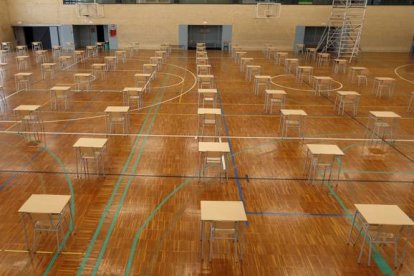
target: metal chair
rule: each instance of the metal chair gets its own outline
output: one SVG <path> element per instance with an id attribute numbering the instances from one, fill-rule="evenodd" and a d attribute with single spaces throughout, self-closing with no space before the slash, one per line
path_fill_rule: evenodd
<path id="1" fill-rule="evenodd" d="M 362 257 L 365 244 L 365 239 L 366 239 L 368 243 L 369 248 L 368 255 L 368 266 L 371 262 L 372 250 L 373 245 L 383 245 L 392 244 L 394 247 L 394 263 L 395 267 L 398 267 L 398 244 L 401 239 L 403 230 L 403 226 L 384 225 L 380 225 L 372 228 L 367 223 L 363 225 L 363 230 L 365 234 L 365 238 L 363 239 L 358 259 L 358 263 L 360 263 Z"/>
<path id="2" fill-rule="evenodd" d="M 64 220 L 61 215 L 47 214 L 31 214 L 30 216 L 33 226 L 33 242 L 32 249 L 34 253 L 36 249 L 38 244 L 38 234 L 42 234 L 42 232 L 56 232 L 56 239 L 57 247 L 58 249 L 60 241 L 59 234 L 62 230 L 62 237 L 63 235 L 63 224 Z"/>
<path id="3" fill-rule="evenodd" d="M 242 247 L 239 241 L 239 228 L 237 222 L 230 222 L 219 221 L 213 222 L 211 224 L 209 242 L 209 261 L 211 261 L 213 254 L 213 242 L 219 240 L 228 240 L 233 242 L 234 248 L 234 255 L 237 259 L 238 255 L 238 244 L 240 244 L 240 259 L 242 259 Z"/>

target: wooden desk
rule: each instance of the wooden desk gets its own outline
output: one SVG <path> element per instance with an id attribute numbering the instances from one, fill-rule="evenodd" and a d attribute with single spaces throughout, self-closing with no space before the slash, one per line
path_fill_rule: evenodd
<path id="1" fill-rule="evenodd" d="M 304 168 L 304 172 L 311 184 L 317 177 L 317 170 L 319 166 L 323 166 L 324 172 L 322 180 L 322 185 L 325 180 L 325 176 L 328 169 L 329 172 L 328 179 L 327 178 L 328 184 L 331 179 L 334 165 L 336 159 L 338 166 L 338 172 L 337 176 L 334 180 L 338 180 L 340 175 L 340 171 L 341 157 L 345 154 L 337 145 L 323 144 L 307 144 L 307 151 Z"/>
<path id="2" fill-rule="evenodd" d="M 197 76 L 198 88 L 201 89 L 206 87 L 204 86 L 208 86 L 205 88 L 207 88 L 211 89 L 215 87 L 214 82 L 214 75 L 208 74 L 210 75 L 199 75 Z"/>
<path id="3" fill-rule="evenodd" d="M 260 75 L 261 67 L 260 65 L 246 65 L 246 74 L 245 76 L 246 80 L 252 81 L 253 77 L 257 75 Z"/>
<path id="4" fill-rule="evenodd" d="M 364 70 L 368 70 L 367 69 L 366 67 L 356 66 L 352 66 L 351 68 L 350 66 L 351 78 L 351 83 L 353 83 L 356 75 L 360 72 Z"/>
<path id="5" fill-rule="evenodd" d="M 304 110 L 294 109 L 281 109 L 281 114 L 279 128 L 279 134 L 280 132 L 282 138 L 287 136 L 287 129 L 289 121 L 294 121 L 292 120 L 298 121 L 299 137 L 305 138 L 304 137 L 303 133 L 304 133 L 303 129 L 304 119 L 307 115 L 307 114 Z"/>
<path id="6" fill-rule="evenodd" d="M 145 91 L 150 91 L 151 89 L 150 85 L 151 83 L 151 74 L 145 73 L 138 73 L 134 75 L 135 81 L 137 87 L 143 87 Z"/>
<path id="7" fill-rule="evenodd" d="M 106 79 L 106 74 L 107 68 L 105 63 L 94 63 L 91 65 L 93 74 L 95 77 L 96 78 L 100 77 L 101 81 L 102 80 Z"/>
<path id="8" fill-rule="evenodd" d="M 85 54 L 89 57 L 93 56 L 92 57 L 98 56 L 97 55 L 98 49 L 96 45 L 88 45 L 90 46 L 86 46 L 86 53 L 88 54 Z"/>
<path id="9" fill-rule="evenodd" d="M 344 59 L 334 59 L 334 73 L 339 73 L 339 72 L 342 68 L 342 72 L 345 73 L 346 73 L 347 64 L 348 60 Z"/>
<path id="10" fill-rule="evenodd" d="M 19 71 L 21 70 L 25 71 L 26 69 L 27 71 L 30 66 L 30 62 L 29 59 L 30 57 L 26 55 L 21 55 L 23 56 L 16 56 L 17 68 Z"/>
<path id="11" fill-rule="evenodd" d="M 411 233 L 411 228 L 414 224 L 413 220 L 408 217 L 397 205 L 369 204 L 353 204 L 356 208 L 349 233 L 348 242 L 354 244 L 363 230 L 364 234 L 369 233 L 371 227 L 379 229 L 380 227 L 387 226 L 399 226 L 406 229 L 406 235 L 405 242 L 403 246 L 401 257 L 395 265 L 399 265 L 403 263 L 408 245 L 409 240 Z M 352 240 L 352 233 L 355 226 L 356 220 L 359 218 L 362 222 L 362 231 L 360 230 L 356 240 Z M 362 255 L 363 250 L 363 246 L 361 246 L 360 256 L 359 254 L 358 262 L 360 262 Z M 370 255 L 369 257 L 368 265 L 370 263 Z M 362 242 L 365 244 L 365 239 L 363 239 Z"/>
<path id="12" fill-rule="evenodd" d="M 85 58 L 85 51 L 83 50 L 75 50 L 74 53 L 75 64 L 77 62 L 84 62 Z"/>
<path id="13" fill-rule="evenodd" d="M 59 62 L 62 69 L 70 65 L 69 64 L 69 63 L 72 58 L 72 56 L 69 56 L 65 55 L 63 56 L 59 56 Z"/>
<path id="14" fill-rule="evenodd" d="M 347 102 L 351 102 L 352 103 L 351 99 L 354 99 L 354 109 L 353 116 L 356 116 L 358 108 L 359 103 L 360 95 L 358 92 L 352 91 L 337 91 L 337 95 L 335 99 L 334 108 L 338 113 L 343 115 L 345 110 L 345 106 Z"/>
<path id="15" fill-rule="evenodd" d="M 395 134 L 396 134 L 401 116 L 391 111 L 370 111 L 369 114 L 367 126 L 367 135 L 369 135 L 371 141 L 376 141 L 376 137 L 382 140 L 388 139 L 393 140 Z"/>
<path id="16" fill-rule="evenodd" d="M 52 86 L 54 87 L 50 88 L 50 97 L 51 105 L 52 109 L 57 110 L 58 104 L 58 100 L 62 99 L 64 102 L 65 111 L 67 109 L 70 102 L 70 93 L 71 87 L 69 86 Z"/>
<path id="17" fill-rule="evenodd" d="M 90 85 L 90 84 L 94 79 L 95 77 L 90 73 L 75 73 L 74 76 L 74 80 L 77 86 L 77 90 L 81 91 L 81 86 L 82 84 L 86 84 L 86 90 L 89 91 Z"/>
<path id="18" fill-rule="evenodd" d="M 241 57 L 247 54 L 247 52 L 243 51 L 237 51 L 239 52 L 235 52 L 235 60 L 237 64 L 240 64 L 240 61 Z"/>
<path id="19" fill-rule="evenodd" d="M 44 136 L 44 128 L 43 123 L 38 113 L 41 106 L 39 105 L 20 105 L 13 109 L 13 110 L 17 117 L 20 121 L 20 128 L 19 133 L 23 133 L 26 139 L 37 141 L 41 141 Z"/>
<path id="20" fill-rule="evenodd" d="M 240 60 L 240 71 L 243 72 L 245 71 L 245 67 L 252 62 L 253 62 L 254 58 L 249 58 L 245 57 L 244 59 L 243 56 Z"/>
<path id="21" fill-rule="evenodd" d="M 81 167 L 83 164 L 85 169 L 85 174 L 88 174 L 87 163 L 85 168 L 83 157 L 82 150 L 89 150 L 93 153 L 91 153 L 96 160 L 97 169 L 97 173 L 99 176 L 102 170 L 102 176 L 105 176 L 104 167 L 104 156 L 106 144 L 108 139 L 104 138 L 79 138 L 73 146 L 75 150 L 76 156 L 76 167 L 77 177 L 80 178 L 79 169 L 79 163 Z M 98 165 L 101 163 L 101 166 Z"/>
<path id="22" fill-rule="evenodd" d="M 377 96 L 381 97 L 381 93 L 382 85 L 387 82 L 387 86 L 389 90 L 389 96 L 391 96 L 393 92 L 395 84 L 395 79 L 390 77 L 375 77 L 374 82 L 373 88 L 372 92 L 376 94 L 376 96 Z"/>
<path id="23" fill-rule="evenodd" d="M 201 74 L 204 75 L 210 75 L 211 73 L 211 65 L 207 64 L 200 64 L 198 65 L 197 66 L 197 75 Z"/>
<path id="24" fill-rule="evenodd" d="M 211 102 L 213 107 L 215 106 L 217 96 L 218 92 L 217 89 L 213 88 L 205 89 L 200 88 L 199 90 L 198 88 L 198 105 L 199 107 L 202 103 L 202 106 L 204 106 L 204 102 L 207 101 Z"/>
<path id="25" fill-rule="evenodd" d="M 242 201 L 200 201 L 201 225 L 200 237 L 201 245 L 201 258 L 203 258 L 203 248 L 205 227 L 205 223 L 212 222 L 236 222 L 236 229 L 239 233 L 239 222 L 248 222 L 245 210 Z M 241 256 L 242 254 L 242 238 L 239 238 Z"/>
<path id="26" fill-rule="evenodd" d="M 310 85 L 311 83 L 311 79 L 313 75 L 313 66 L 297 66 L 296 71 L 296 80 L 301 83 L 303 82 L 303 77 L 305 72 L 309 73 L 308 74 L 308 81 Z"/>
<path id="27" fill-rule="evenodd" d="M 145 91 L 145 87 L 125 87 L 123 90 L 123 100 L 124 104 L 129 105 L 127 106 L 132 106 L 132 100 L 136 100 L 137 102 L 137 108 L 140 109 L 142 108 L 143 104 L 143 95 Z"/>
<path id="28" fill-rule="evenodd" d="M 56 69 L 56 63 L 44 63 L 40 65 L 42 66 L 41 67 L 42 79 L 46 79 L 47 75 L 47 73 L 49 73 L 50 79 L 54 79 L 54 77 Z"/>
<path id="29" fill-rule="evenodd" d="M 115 70 L 117 66 L 117 57 L 115 56 L 105 56 L 104 59 L 105 65 L 106 63 L 107 70 Z"/>
<path id="30" fill-rule="evenodd" d="M 126 61 L 127 56 L 126 51 L 122 50 L 117 50 L 116 52 L 115 50 L 115 55 L 117 58 L 117 60 L 121 59 L 124 64 Z"/>
<path id="31" fill-rule="evenodd" d="M 287 59 L 288 53 L 286 52 L 276 52 L 275 55 L 275 62 L 278 64 L 284 64 L 286 57 Z"/>
<path id="32" fill-rule="evenodd" d="M 286 73 L 290 73 L 291 71 L 291 69 L 295 69 L 297 68 L 299 63 L 299 59 L 297 58 L 286 58 L 285 61 L 284 68 Z"/>
<path id="33" fill-rule="evenodd" d="M 265 89 L 268 89 L 270 84 L 271 77 L 267 75 L 256 75 L 254 79 L 255 83 L 254 84 L 254 93 L 257 97 L 259 94 L 260 90 L 260 86 L 265 86 Z"/>
<path id="34" fill-rule="evenodd" d="M 63 220 L 65 206 L 69 208 L 70 220 L 73 223 L 73 216 L 71 208 L 68 206 L 71 199 L 71 195 L 61 195 L 39 194 L 32 194 L 19 209 L 18 212 L 20 216 L 23 227 L 27 249 L 34 252 L 35 248 L 30 248 L 29 243 L 29 239 L 26 226 L 27 222 L 25 221 L 30 221 L 33 227 L 36 222 L 32 220 L 32 215 L 40 214 L 54 216 L 58 217 L 58 224 L 59 229 L 56 230 L 60 231 Z M 59 239 L 58 244 L 59 246 Z"/>
<path id="35" fill-rule="evenodd" d="M 20 86 L 23 85 L 24 85 L 24 90 L 30 90 L 32 79 L 32 77 L 33 73 L 29 72 L 21 72 L 14 75 L 15 79 L 15 82 L 16 90 L 20 90 Z"/>
<path id="36" fill-rule="evenodd" d="M 265 112 L 267 112 L 271 110 L 271 101 L 272 97 L 278 97 L 279 100 L 280 98 L 281 103 L 281 107 L 282 107 L 285 101 L 285 98 L 287 94 L 284 90 L 272 90 L 266 89 L 265 92 L 265 101 L 264 106 Z"/>
<path id="37" fill-rule="evenodd" d="M 107 127 L 108 133 L 112 133 L 112 123 L 117 123 L 121 122 L 123 127 L 123 133 L 128 133 L 129 125 L 129 111 L 130 107 L 128 106 L 107 106 L 105 110 L 105 113 L 107 113 L 107 118 L 106 116 L 107 123 Z"/>

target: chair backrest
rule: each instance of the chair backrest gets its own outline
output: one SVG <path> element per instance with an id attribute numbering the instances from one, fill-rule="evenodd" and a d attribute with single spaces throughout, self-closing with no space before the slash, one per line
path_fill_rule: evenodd
<path id="1" fill-rule="evenodd" d="M 403 226 L 393 225 L 381 225 L 375 228 L 370 232 L 373 242 L 380 243 L 384 243 L 398 240 L 401 238 L 404 227 Z"/>
<path id="2" fill-rule="evenodd" d="M 59 220 L 58 216 L 51 214 L 31 214 L 31 217 L 34 227 L 38 229 L 50 229 L 55 228 L 59 221 Z"/>
<path id="3" fill-rule="evenodd" d="M 80 147 L 79 150 L 81 158 L 96 158 L 96 152 L 94 148 L 88 147 Z"/>

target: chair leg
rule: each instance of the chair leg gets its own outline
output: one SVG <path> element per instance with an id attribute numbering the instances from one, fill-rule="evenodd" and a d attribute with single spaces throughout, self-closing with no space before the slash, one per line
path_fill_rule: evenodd
<path id="1" fill-rule="evenodd" d="M 370 266 L 371 262 L 372 248 L 372 243 L 370 239 L 369 243 L 369 247 L 368 262 L 368 266 Z"/>
<path id="2" fill-rule="evenodd" d="M 361 261 L 362 256 L 364 247 L 366 242 L 364 238 L 362 241 L 360 252 L 359 254 L 358 261 L 356 262 L 360 263 Z"/>

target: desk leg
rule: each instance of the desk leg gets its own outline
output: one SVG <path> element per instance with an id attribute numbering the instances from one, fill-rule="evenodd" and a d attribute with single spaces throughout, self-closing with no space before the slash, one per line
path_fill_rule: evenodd
<path id="1" fill-rule="evenodd" d="M 355 211 L 352 221 L 351 227 L 349 232 L 348 239 L 348 244 L 350 244 L 352 239 L 352 232 L 355 225 L 356 218 L 358 214 L 358 211 Z"/>
<path id="2" fill-rule="evenodd" d="M 79 177 L 79 166 L 78 162 L 79 164 L 79 159 L 80 159 L 79 157 L 80 155 L 78 151 L 80 150 L 76 148 L 75 151 L 76 167 L 76 174 L 78 179 Z"/>
<path id="3" fill-rule="evenodd" d="M 203 221 L 201 221 L 200 235 L 201 247 L 200 256 L 203 261 L 204 257 L 203 259 L 204 256 L 203 252 L 204 246 L 203 248 L 204 240 L 204 232 L 205 222 Z"/>
<path id="4" fill-rule="evenodd" d="M 20 218 L 21 222 L 24 232 L 25 241 L 27 249 L 29 252 L 30 254 L 31 250 L 29 246 L 28 234 L 27 232 L 25 220 L 24 215 L 25 217 L 25 213 L 21 213 Z"/>
<path id="5" fill-rule="evenodd" d="M 401 259 L 400 257 L 399 264 L 397 265 L 402 265 L 405 258 L 406 253 L 408 246 L 409 238 L 411 234 L 411 226 L 406 226 L 406 239 L 401 255 Z"/>

